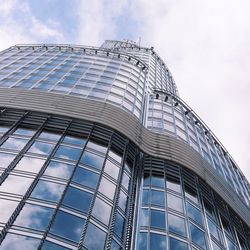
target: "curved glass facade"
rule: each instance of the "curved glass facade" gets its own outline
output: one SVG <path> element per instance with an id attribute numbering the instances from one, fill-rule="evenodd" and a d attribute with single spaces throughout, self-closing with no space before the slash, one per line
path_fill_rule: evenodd
<path id="1" fill-rule="evenodd" d="M 93 250 L 110 249 L 115 250 L 120 249 L 157 250 L 163 249 L 250 250 L 250 220 L 250 191 L 248 182 L 224 147 L 204 123 L 179 96 L 176 85 L 166 65 L 152 48 L 144 48 L 130 41 L 105 41 L 101 48 L 65 45 L 17 45 L 0 53 L 0 249 L 86 249 Z M 47 98 L 52 98 L 51 105 L 44 109 Z M 133 135 L 130 130 L 137 131 Z"/>

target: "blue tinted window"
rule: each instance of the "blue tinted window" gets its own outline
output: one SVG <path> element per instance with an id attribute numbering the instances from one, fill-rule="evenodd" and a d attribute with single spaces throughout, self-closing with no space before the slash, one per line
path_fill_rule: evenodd
<path id="1" fill-rule="evenodd" d="M 170 214 L 168 214 L 168 221 L 169 227 L 169 231 L 175 233 L 185 236 L 186 234 L 185 222 L 184 219 L 181 218 L 177 216 Z"/>
<path id="2" fill-rule="evenodd" d="M 153 233 L 150 233 L 150 249 L 155 250 L 166 250 L 166 236 Z"/>
<path id="3" fill-rule="evenodd" d="M 78 166 L 75 172 L 72 180 L 77 183 L 94 189 L 96 188 L 99 177 L 99 174 L 97 174 L 93 172 L 87 170 L 79 167 Z"/>
<path id="4" fill-rule="evenodd" d="M 92 198 L 93 195 L 91 194 L 80 190 L 72 187 L 70 187 L 68 188 L 63 201 L 63 204 L 79 210 L 84 212 L 88 212 L 89 208 Z"/>
<path id="5" fill-rule="evenodd" d="M 185 243 L 174 238 L 170 237 L 170 249 L 173 250 L 188 250 L 188 245 Z"/>
<path id="6" fill-rule="evenodd" d="M 61 135 L 62 134 L 58 134 L 54 132 L 45 130 L 46 131 L 44 131 L 40 134 L 39 138 L 43 138 L 44 139 L 58 141 L 60 139 Z"/>
<path id="7" fill-rule="evenodd" d="M 72 144 L 79 146 L 83 146 L 82 147 L 84 146 L 86 141 L 85 139 L 70 135 L 66 135 L 64 139 L 63 138 L 63 143 L 67 143 Z"/>
<path id="8" fill-rule="evenodd" d="M 81 234 L 85 220 L 82 218 L 67 213 L 59 210 L 57 214 L 53 223 L 50 231 L 55 234 L 70 240 L 77 242 L 79 242 Z"/>
<path id="9" fill-rule="evenodd" d="M 130 179 L 130 178 L 127 174 L 123 173 L 122 181 L 122 185 L 127 191 L 129 189 Z"/>
<path id="10" fill-rule="evenodd" d="M 151 227 L 162 229 L 165 229 L 165 212 L 156 210 L 153 210 L 152 208 L 151 213 Z"/>
<path id="11" fill-rule="evenodd" d="M 77 161 L 79 159 L 81 152 L 81 150 L 79 149 L 63 146 L 61 145 L 57 150 L 55 154 L 55 157 L 61 158 L 69 160 Z"/>
<path id="12" fill-rule="evenodd" d="M 173 178 L 169 176 L 167 176 L 167 188 L 180 193 L 181 191 L 180 180 Z"/>
<path id="13" fill-rule="evenodd" d="M 149 210 L 147 209 L 141 209 L 140 216 L 140 226 L 149 226 Z"/>
<path id="14" fill-rule="evenodd" d="M 119 237 L 122 238 L 123 234 L 124 224 L 125 221 L 123 217 L 118 213 L 117 213 L 115 221 L 115 225 L 114 230 L 115 234 Z"/>
<path id="15" fill-rule="evenodd" d="M 13 138 L 8 138 L 1 146 L 1 148 L 6 148 L 10 149 L 19 150 L 23 149 L 23 148 L 26 144 L 28 141 L 27 139 Z"/>
<path id="16" fill-rule="evenodd" d="M 16 155 L 9 154 L 1 152 L 0 153 L 0 167 L 3 168 L 7 168 L 9 164 L 13 161 Z"/>
<path id="17" fill-rule="evenodd" d="M 46 200 L 54 202 L 58 202 L 59 201 L 64 190 L 65 186 L 61 184 L 41 180 L 40 179 L 36 186 L 31 195 L 31 197 L 39 199 Z"/>
<path id="18" fill-rule="evenodd" d="M 111 250 L 122 250 L 122 247 L 120 245 L 119 246 L 117 242 L 113 240 L 111 244 Z"/>
<path id="19" fill-rule="evenodd" d="M 100 192 L 112 200 L 113 200 L 115 192 L 116 186 L 116 185 L 112 183 L 112 182 L 107 179 L 103 177 L 101 180 L 99 187 L 99 192 Z"/>
<path id="20" fill-rule="evenodd" d="M 52 216 L 53 210 L 53 209 L 36 205 L 26 204 L 25 205 L 16 219 L 14 223 L 16 225 L 24 227 L 31 228 L 39 230 L 45 230 L 47 227 L 49 223 Z"/>
<path id="21" fill-rule="evenodd" d="M 87 165 L 91 166 L 97 169 L 101 169 L 103 165 L 104 159 L 104 158 L 95 154 L 85 151 L 82 157 L 81 158 L 80 162 Z"/>
<path id="22" fill-rule="evenodd" d="M 65 247 L 49 242 L 50 241 L 45 241 L 42 247 L 42 250 L 67 250 L 70 249 Z"/>
<path id="23" fill-rule="evenodd" d="M 164 177 L 163 175 L 152 175 L 151 178 L 151 185 L 154 186 L 162 188 L 164 188 L 165 184 Z"/>
<path id="24" fill-rule="evenodd" d="M 202 219 L 201 212 L 198 210 L 200 209 L 198 209 L 187 202 L 186 205 L 187 203 L 187 215 L 191 218 L 196 222 L 201 225 L 202 225 Z"/>
<path id="25" fill-rule="evenodd" d="M 15 234 L 7 233 L 7 234 L 0 246 L 1 250 L 17 250 L 24 249 L 29 250 L 34 249 L 38 249 L 39 243 L 40 245 L 40 240 L 29 237 L 16 235 Z"/>
<path id="26" fill-rule="evenodd" d="M 88 226 L 87 231 L 84 242 L 84 244 L 88 249 L 95 250 L 100 250 L 104 249 L 104 246 L 106 237 L 106 233 L 104 232 L 100 229 L 94 225 L 90 223 Z"/>
<path id="27" fill-rule="evenodd" d="M 32 136 L 35 132 L 35 130 L 26 128 L 19 127 L 21 128 L 17 128 L 17 130 L 13 133 L 15 134 L 27 136 Z"/>
<path id="28" fill-rule="evenodd" d="M 148 205 L 149 203 L 149 190 L 145 189 L 143 190 L 142 203 L 144 205 Z"/>
<path id="29" fill-rule="evenodd" d="M 49 154 L 52 150 L 52 149 L 54 146 L 54 145 L 42 142 L 41 142 L 35 141 L 37 142 L 34 142 L 28 151 L 29 152 L 45 155 Z"/>
<path id="30" fill-rule="evenodd" d="M 201 230 L 192 224 L 190 222 L 190 230 L 192 241 L 199 246 L 204 249 L 206 249 L 205 237 L 205 233 Z"/>
<path id="31" fill-rule="evenodd" d="M 144 174 L 144 178 L 143 185 L 145 186 L 149 186 L 150 185 L 150 181 L 151 179 L 149 174 L 147 173 Z"/>
<path id="32" fill-rule="evenodd" d="M 73 165 L 68 164 L 55 161 L 50 161 L 50 162 L 45 171 L 44 174 L 45 175 L 62 178 L 65 179 L 69 179 L 73 171 L 74 167 Z"/>
<path id="33" fill-rule="evenodd" d="M 138 246 L 138 250 L 146 250 L 147 248 L 147 233 L 140 233 L 138 239 L 138 244 L 137 242 Z"/>
<path id="34" fill-rule="evenodd" d="M 167 203 L 169 208 L 176 210 L 180 212 L 183 212 L 183 206 L 182 199 L 174 195 L 168 193 L 167 196 Z"/>
<path id="35" fill-rule="evenodd" d="M 164 207 L 165 205 L 165 193 L 160 191 L 152 190 L 151 191 L 151 205 L 160 206 Z"/>
<path id="36" fill-rule="evenodd" d="M 111 209 L 112 209 L 110 205 L 109 205 L 105 202 L 97 197 L 95 201 L 95 202 L 92 213 L 94 217 L 95 217 L 105 224 L 108 225 L 110 219 Z"/>
<path id="37" fill-rule="evenodd" d="M 105 164 L 105 166 L 104 171 L 108 174 L 115 179 L 117 179 L 119 174 L 119 169 L 115 164 L 108 160 L 107 160 Z"/>
<path id="38" fill-rule="evenodd" d="M 106 153 L 107 149 L 107 147 L 99 144 L 99 143 L 92 141 L 88 141 L 87 146 L 87 148 L 93 149 L 100 152 L 105 153 Z"/>
<path id="39" fill-rule="evenodd" d="M 126 211 L 127 203 L 127 197 L 128 199 L 127 195 L 125 195 L 121 190 L 120 192 L 119 199 L 119 203 L 118 204 L 120 208 L 124 211 Z"/>

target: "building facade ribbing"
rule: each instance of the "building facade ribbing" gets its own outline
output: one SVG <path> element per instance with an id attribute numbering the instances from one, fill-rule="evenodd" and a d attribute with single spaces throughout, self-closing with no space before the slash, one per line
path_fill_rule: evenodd
<path id="1" fill-rule="evenodd" d="M 16 45 L 0 53 L 0 242 L 0 249 L 158 249 L 249 249 L 250 203 L 250 192 L 249 183 L 224 147 L 199 117 L 179 96 L 177 88 L 169 69 L 153 48 L 142 47 L 130 41 L 105 41 L 101 48 L 67 45 Z"/>

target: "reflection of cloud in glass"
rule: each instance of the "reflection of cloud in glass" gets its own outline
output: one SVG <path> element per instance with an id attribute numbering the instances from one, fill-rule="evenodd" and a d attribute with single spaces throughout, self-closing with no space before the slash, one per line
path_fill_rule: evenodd
<path id="1" fill-rule="evenodd" d="M 31 129 L 19 127 L 19 129 L 18 127 L 14 133 L 15 134 L 28 136 L 32 136 L 35 132 L 35 130 L 33 129 Z"/>
<path id="2" fill-rule="evenodd" d="M 105 241 L 106 235 L 106 233 L 101 230 L 97 227 L 90 223 L 88 226 L 87 231 L 84 242 L 84 244 L 88 249 L 95 250 L 100 250 L 104 248 Z"/>
<path id="3" fill-rule="evenodd" d="M 91 166 L 97 169 L 101 169 L 104 161 L 104 158 L 98 155 L 91 153 L 87 151 L 86 150 L 81 158 L 80 162 L 87 165 Z"/>
<path id="4" fill-rule="evenodd" d="M 88 141 L 87 146 L 87 148 L 93 149 L 103 153 L 106 153 L 107 149 L 107 147 L 99 144 L 93 141 Z"/>
<path id="5" fill-rule="evenodd" d="M 6 192 L 14 194 L 18 194 L 22 195 L 26 192 L 33 180 L 34 179 L 19 176 L 11 175 L 10 174 L 6 180 L 5 178 L 5 180 L 0 187 L 0 192 Z"/>
<path id="6" fill-rule="evenodd" d="M 64 159 L 77 161 L 78 160 L 80 156 L 81 150 L 79 149 L 63 146 L 61 145 L 57 150 L 55 154 L 55 157 L 62 158 Z"/>
<path id="7" fill-rule="evenodd" d="M 54 145 L 42 142 L 35 141 L 32 145 L 28 151 L 28 152 L 32 152 L 33 153 L 45 155 L 49 154 L 54 146 Z"/>
<path id="8" fill-rule="evenodd" d="M 50 176 L 57 177 L 65 179 L 69 179 L 70 176 L 73 170 L 74 166 L 69 164 L 57 162 L 55 161 L 51 161 L 47 167 L 44 173 L 44 175 L 48 175 Z"/>
<path id="9" fill-rule="evenodd" d="M 55 183 L 42 180 L 40 180 L 37 184 L 31 195 L 31 197 L 46 200 L 51 201 L 58 202 L 65 188 L 65 185 Z"/>
<path id="10" fill-rule="evenodd" d="M 104 171 L 114 178 L 115 179 L 117 179 L 119 174 L 119 170 L 120 170 L 115 164 L 108 160 L 107 160 L 105 164 L 105 166 Z"/>
<path id="11" fill-rule="evenodd" d="M 25 205 L 17 217 L 14 223 L 16 225 L 24 227 L 31 228 L 39 230 L 45 230 L 47 227 L 50 221 L 52 215 L 53 209 L 36 205 L 26 204 Z"/>
<path id="12" fill-rule="evenodd" d="M 42 247 L 43 250 L 67 250 L 69 249 L 62 246 L 56 244 L 48 241 L 45 241 Z"/>
<path id="13" fill-rule="evenodd" d="M 173 250 L 188 250 L 188 248 L 187 244 L 174 238 L 170 237 L 170 249 Z"/>
<path id="14" fill-rule="evenodd" d="M 29 157 L 24 156 L 20 161 L 19 161 L 15 168 L 16 169 L 20 170 L 25 171 L 31 172 L 38 173 L 42 167 L 45 161 L 45 160 Z"/>
<path id="15" fill-rule="evenodd" d="M 8 138 L 1 146 L 1 148 L 5 148 L 17 150 L 21 150 L 26 144 L 28 141 L 27 139 L 13 138 Z"/>
<path id="16" fill-rule="evenodd" d="M 28 250 L 32 250 L 37 249 L 40 242 L 40 240 L 24 236 L 20 236 L 8 233 L 7 234 L 0 247 L 1 250 L 21 250 L 23 249 Z"/>
<path id="17" fill-rule="evenodd" d="M 169 208 L 182 212 L 183 212 L 183 208 L 182 199 L 178 197 L 171 194 L 167 193 L 167 203 Z"/>
<path id="18" fill-rule="evenodd" d="M 180 217 L 170 214 L 168 214 L 168 218 L 169 230 L 175 233 L 181 234 L 182 235 L 183 235 L 187 234 L 185 232 L 185 224 L 184 219 L 180 218 Z"/>
<path id="19" fill-rule="evenodd" d="M 153 233 L 150 233 L 150 249 L 165 250 L 166 248 L 166 237 L 165 235 L 161 235 Z"/>
<path id="20" fill-rule="evenodd" d="M 203 248 L 206 249 L 205 237 L 205 233 L 195 226 L 193 224 L 189 223 L 190 227 L 190 230 L 192 241 Z"/>
<path id="21" fill-rule="evenodd" d="M 130 178 L 127 174 L 123 173 L 122 182 L 122 184 L 125 188 L 127 191 L 129 188 Z"/>
<path id="22" fill-rule="evenodd" d="M 0 222 L 6 223 L 14 211 L 18 204 L 17 202 L 13 201 L 0 199 Z"/>
<path id="23" fill-rule="evenodd" d="M 120 190 L 119 202 L 120 203 L 118 203 L 120 208 L 124 211 L 126 210 L 127 202 L 127 195 L 126 195 L 121 191 Z"/>
<path id="24" fill-rule="evenodd" d="M 116 187 L 115 185 L 105 178 L 102 178 L 100 184 L 99 188 L 99 192 L 100 192 L 105 195 L 109 198 L 113 200 Z"/>
<path id="25" fill-rule="evenodd" d="M 39 138 L 42 138 L 50 140 L 58 141 L 61 136 L 61 134 L 57 134 L 52 132 L 53 131 L 44 131 L 40 134 Z"/>
<path id="26" fill-rule="evenodd" d="M 3 168 L 7 168 L 10 163 L 12 162 L 16 155 L 9 154 L 0 152 L 0 167 Z"/>
<path id="27" fill-rule="evenodd" d="M 148 209 L 141 209 L 140 216 L 140 226 L 148 226 L 149 224 L 149 214 Z"/>
<path id="28" fill-rule="evenodd" d="M 95 217 L 101 221 L 105 224 L 108 225 L 110 219 L 111 207 L 106 203 L 97 197 L 95 201 L 95 202 L 92 213 L 94 217 Z"/>
<path id="29" fill-rule="evenodd" d="M 76 145 L 80 146 L 84 146 L 84 145 L 86 141 L 87 140 L 79 137 L 78 137 L 70 135 L 66 135 L 63 141 L 63 143 L 67 143 Z"/>
<path id="30" fill-rule="evenodd" d="M 187 202 L 186 204 L 187 210 L 187 215 L 191 218 L 196 222 L 201 225 L 203 224 L 202 222 L 202 218 L 201 213 L 198 209 Z"/>

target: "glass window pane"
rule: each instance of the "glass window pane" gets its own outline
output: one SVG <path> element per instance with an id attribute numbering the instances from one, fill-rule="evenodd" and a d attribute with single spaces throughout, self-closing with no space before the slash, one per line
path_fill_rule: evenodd
<path id="1" fill-rule="evenodd" d="M 119 203 L 118 204 L 120 208 L 124 211 L 126 211 L 127 203 L 127 197 L 128 199 L 127 195 L 126 195 L 121 191 L 120 190 Z"/>
<path id="2" fill-rule="evenodd" d="M 106 237 L 106 233 L 104 232 L 94 225 L 90 223 L 88 226 L 84 242 L 84 247 L 85 245 L 88 249 L 95 250 L 100 250 L 104 249 L 104 246 Z"/>
<path id="3" fill-rule="evenodd" d="M 111 149 L 110 148 L 108 155 L 118 162 L 121 163 L 122 159 L 122 155 L 119 154 Z"/>
<path id="4" fill-rule="evenodd" d="M 105 224 L 108 225 L 110 219 L 111 209 L 112 209 L 111 206 L 106 203 L 97 197 L 95 201 L 94 208 L 93 206 L 93 211 L 92 213 L 94 217 L 95 217 Z"/>
<path id="5" fill-rule="evenodd" d="M 97 174 L 91 171 L 89 171 L 85 169 L 78 167 L 77 167 L 72 180 L 73 181 L 77 183 L 94 189 L 96 188 L 99 177 L 99 174 Z"/>
<path id="6" fill-rule="evenodd" d="M 102 153 L 106 153 L 107 149 L 107 147 L 98 143 L 94 141 L 88 141 L 88 142 L 86 147 L 100 152 Z"/>
<path id="7" fill-rule="evenodd" d="M 37 142 L 34 142 L 28 151 L 28 152 L 32 152 L 33 153 L 45 155 L 49 154 L 52 150 L 54 146 L 54 145 L 42 142 L 35 141 Z"/>
<path id="8" fill-rule="evenodd" d="M 6 178 L 0 187 L 0 191 L 2 192 L 6 192 L 14 194 L 24 195 L 27 190 L 31 184 L 33 180 L 34 179 L 19 176 L 11 175 L 9 175 L 7 179 Z"/>
<path id="9" fill-rule="evenodd" d="M 184 219 L 181 218 L 177 216 L 170 214 L 168 214 L 168 221 L 169 227 L 169 231 L 175 233 L 185 236 L 186 234 L 185 222 Z"/>
<path id="10" fill-rule="evenodd" d="M 147 233 L 140 233 L 138 239 L 138 244 L 137 242 L 138 246 L 138 250 L 146 250 L 147 248 Z"/>
<path id="11" fill-rule="evenodd" d="M 143 189 L 142 202 L 143 205 L 148 205 L 149 203 L 149 190 L 147 189 Z"/>
<path id="12" fill-rule="evenodd" d="M 51 217 L 52 217 L 53 209 L 36 205 L 26 204 L 25 204 L 23 208 L 17 217 L 14 223 L 14 225 L 41 230 L 46 230 L 50 221 Z"/>
<path id="13" fill-rule="evenodd" d="M 66 135 L 64 139 L 63 138 L 63 143 L 67 143 L 83 147 L 85 145 L 86 139 L 71 135 Z"/>
<path id="14" fill-rule="evenodd" d="M 180 193 L 181 191 L 180 181 L 177 179 L 173 178 L 169 176 L 167 176 L 167 188 Z"/>
<path id="15" fill-rule="evenodd" d="M 118 179 L 119 171 L 120 170 L 115 164 L 108 160 L 107 160 L 105 164 L 105 166 L 104 171 L 112 177 L 117 180 Z"/>
<path id="16" fill-rule="evenodd" d="M 187 185 L 185 185 L 185 194 L 186 198 L 190 199 L 192 201 L 197 204 L 198 204 L 198 200 L 197 191 Z"/>
<path id="17" fill-rule="evenodd" d="M 69 248 L 64 247 L 53 243 L 48 241 L 45 241 L 42 247 L 42 250 L 68 250 Z"/>
<path id="18" fill-rule="evenodd" d="M 76 242 L 79 242 L 81 234 L 85 220 L 82 218 L 76 216 L 59 210 L 56 215 L 55 219 L 53 223 L 50 231 L 55 234 L 57 235 Z"/>
<path id="19" fill-rule="evenodd" d="M 63 192 L 65 188 L 65 185 L 60 184 L 46 181 L 40 179 L 36 186 L 31 195 L 32 198 L 35 198 L 50 201 L 54 202 L 58 202 L 60 199 Z"/>
<path id="20" fill-rule="evenodd" d="M 80 162 L 83 164 L 84 164 L 88 165 L 97 169 L 102 169 L 103 164 L 104 160 L 104 158 L 95 154 L 91 153 L 87 151 L 86 150 L 81 158 Z"/>
<path id="21" fill-rule="evenodd" d="M 127 174 L 123 173 L 122 182 L 122 186 L 127 190 L 129 190 L 130 178 Z"/>
<path id="22" fill-rule="evenodd" d="M 150 184 L 151 177 L 150 177 L 149 173 L 144 173 L 144 177 L 143 186 L 149 186 Z"/>
<path id="23" fill-rule="evenodd" d="M 145 227 L 149 226 L 149 210 L 147 209 L 141 209 L 140 214 L 140 223 L 139 221 L 140 226 L 147 226 Z"/>
<path id="24" fill-rule="evenodd" d="M 65 179 L 69 179 L 73 171 L 74 167 L 73 165 L 68 164 L 54 161 L 50 161 L 50 162 L 45 171 L 44 174 L 45 175 L 62 178 Z"/>
<path id="25" fill-rule="evenodd" d="M 18 204 L 17 202 L 13 201 L 0 199 L 0 222 L 2 223 L 6 223 L 9 219 L 16 208 Z"/>
<path id="26" fill-rule="evenodd" d="M 7 233 L 7 234 L 0 246 L 1 250 L 17 250 L 24 249 L 28 250 L 37 249 L 40 243 L 40 240 L 29 237 L 16 235 L 14 234 Z"/>
<path id="27" fill-rule="evenodd" d="M 165 229 L 165 212 L 156 210 L 153 210 L 152 208 L 151 213 L 151 227 L 162 229 Z"/>
<path id="28" fill-rule="evenodd" d="M 113 200 L 115 192 L 116 186 L 111 182 L 105 178 L 103 177 L 101 180 L 99 187 L 99 192 L 105 195 L 112 200 Z"/>
<path id="29" fill-rule="evenodd" d="M 112 240 L 111 246 L 111 250 L 122 250 L 122 247 L 119 245 L 118 244 L 116 241 Z"/>
<path id="30" fill-rule="evenodd" d="M 8 131 L 10 127 L 8 126 L 6 126 L 0 125 L 0 134 L 3 134 Z"/>
<path id="31" fill-rule="evenodd" d="M 208 226 L 210 234 L 211 234 L 219 241 L 220 241 L 219 232 L 214 222 L 208 218 L 207 217 L 208 222 Z"/>
<path id="32" fill-rule="evenodd" d="M 192 241 L 199 246 L 204 249 L 206 249 L 205 237 L 205 233 L 198 228 L 192 224 L 190 222 L 189 226 L 190 224 L 190 230 Z"/>
<path id="33" fill-rule="evenodd" d="M 123 234 L 124 225 L 125 221 L 123 217 L 118 213 L 117 213 L 115 221 L 114 231 L 116 235 L 120 238 L 122 238 Z"/>
<path id="34" fill-rule="evenodd" d="M 159 206 L 164 207 L 165 205 L 165 193 L 160 191 L 155 190 L 151 190 L 151 205 Z"/>
<path id="35" fill-rule="evenodd" d="M 152 233 L 150 233 L 150 249 L 159 250 L 166 250 L 166 236 L 158 234 Z"/>
<path id="36" fill-rule="evenodd" d="M 5 148 L 10 149 L 19 150 L 23 149 L 26 144 L 28 141 L 27 139 L 13 138 L 8 138 L 1 146 L 1 148 Z"/>
<path id="37" fill-rule="evenodd" d="M 44 130 L 46 131 L 42 131 L 42 132 L 39 137 L 39 138 L 43 138 L 44 139 L 58 141 L 60 138 L 61 136 L 62 135 L 51 131 Z"/>
<path id="38" fill-rule="evenodd" d="M 23 156 L 25 157 L 22 157 L 20 161 L 19 161 L 15 167 L 15 169 L 29 172 L 38 173 L 41 169 L 43 165 L 45 162 L 45 160 L 41 159 L 40 159 L 29 157 Z"/>
<path id="39" fill-rule="evenodd" d="M 92 198 L 93 195 L 87 192 L 82 191 L 78 189 L 71 187 L 69 187 L 66 192 L 65 196 L 63 200 L 63 204 L 73 208 L 84 212 L 88 212 Z"/>
<path id="40" fill-rule="evenodd" d="M 15 134 L 27 136 L 32 136 L 35 132 L 35 130 L 34 129 L 26 128 L 18 127 L 20 128 L 17 128 L 15 132 L 12 134 Z"/>
<path id="41" fill-rule="evenodd" d="M 12 161 L 13 161 L 16 156 L 16 155 L 9 154 L 1 152 L 0 153 L 0 168 L 7 168 Z"/>
<path id="42" fill-rule="evenodd" d="M 81 152 L 81 151 L 82 150 L 78 149 L 64 146 L 60 145 L 55 154 L 55 157 L 61 158 L 69 160 L 77 161 L 79 159 Z"/>
<path id="43" fill-rule="evenodd" d="M 188 245 L 185 243 L 174 238 L 170 237 L 170 249 L 173 250 L 188 250 Z"/>
<path id="44" fill-rule="evenodd" d="M 171 194 L 167 193 L 167 203 L 169 208 L 176 210 L 180 212 L 183 212 L 183 208 L 182 199 L 178 197 Z"/>
<path id="45" fill-rule="evenodd" d="M 154 186 L 161 188 L 164 188 L 165 184 L 164 186 L 164 176 L 159 174 L 153 174 L 151 177 L 151 185 Z"/>
<path id="46" fill-rule="evenodd" d="M 202 225 L 202 216 L 200 211 L 198 210 L 200 209 L 198 209 L 187 202 L 186 204 L 187 208 L 187 215 L 196 222 L 201 225 Z"/>

